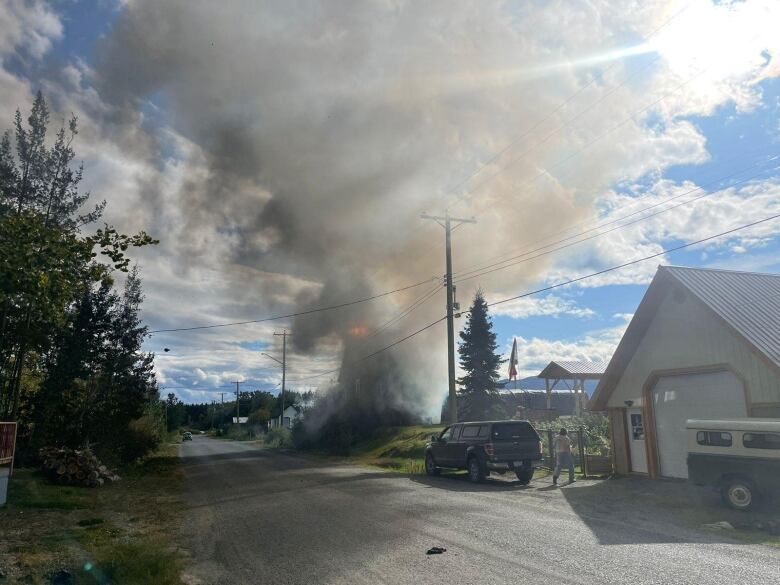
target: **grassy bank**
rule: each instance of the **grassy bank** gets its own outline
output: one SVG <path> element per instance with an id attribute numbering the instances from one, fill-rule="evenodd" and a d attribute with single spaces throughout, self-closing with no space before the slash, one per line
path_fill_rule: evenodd
<path id="1" fill-rule="evenodd" d="M 2 536 L 0 540 L 0 582 L 51 583 L 54 575 L 64 570 L 72 575 L 75 583 L 178 584 L 183 562 L 172 541 L 183 509 L 181 497 L 182 479 L 177 444 L 170 443 L 140 463 L 118 470 L 122 481 L 96 489 L 54 485 L 46 483 L 38 471 L 18 468 L 10 482 L 8 506 L 0 509 Z"/>
<path id="2" fill-rule="evenodd" d="M 352 463 L 380 468 L 401 473 L 424 473 L 424 449 L 432 434 L 441 432 L 444 427 L 439 425 L 419 425 L 418 426 L 387 428 L 378 430 L 374 436 L 353 446 L 348 457 L 342 457 L 338 459 Z"/>

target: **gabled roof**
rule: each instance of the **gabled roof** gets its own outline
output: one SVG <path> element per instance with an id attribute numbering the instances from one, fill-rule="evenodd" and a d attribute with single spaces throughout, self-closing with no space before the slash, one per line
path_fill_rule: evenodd
<path id="1" fill-rule="evenodd" d="M 748 272 L 668 266 L 659 266 L 657 271 L 615 352 L 591 400 L 591 409 L 598 410 L 605 408 L 609 396 L 614 389 L 633 355 L 665 296 L 676 286 L 682 286 L 707 308 L 728 327 L 766 358 L 768 362 L 780 371 L 780 275 Z"/>
<path id="2" fill-rule="evenodd" d="M 604 373 L 608 363 L 604 361 L 566 361 L 556 360 L 549 363 L 539 375 L 540 378 L 557 379 L 599 379 Z"/>

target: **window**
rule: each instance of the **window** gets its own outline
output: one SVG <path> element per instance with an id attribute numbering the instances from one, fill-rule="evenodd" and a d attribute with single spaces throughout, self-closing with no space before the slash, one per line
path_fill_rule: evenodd
<path id="1" fill-rule="evenodd" d="M 452 427 L 447 427 L 442 433 L 439 438 L 439 439 L 443 441 L 447 441 L 450 439 L 452 432 Z"/>
<path id="2" fill-rule="evenodd" d="M 529 423 L 503 423 L 493 425 L 492 434 L 492 438 L 495 440 L 538 439 L 536 433 Z"/>
<path id="3" fill-rule="evenodd" d="M 743 444 L 745 448 L 766 449 L 775 449 L 780 450 L 780 434 L 772 433 L 745 433 L 743 436 Z"/>
<path id="4" fill-rule="evenodd" d="M 463 428 L 462 437 L 465 438 L 473 438 L 477 437 L 480 427 L 476 426 L 467 426 Z"/>
<path id="5" fill-rule="evenodd" d="M 697 443 L 700 445 L 717 446 L 728 447 L 732 446 L 732 433 L 716 431 L 697 431 Z"/>
<path id="6" fill-rule="evenodd" d="M 479 427 L 479 431 L 478 436 L 481 437 L 487 437 L 489 433 L 489 426 L 485 425 L 483 425 Z"/>
<path id="7" fill-rule="evenodd" d="M 643 417 L 641 413 L 633 413 L 630 415 L 631 431 L 631 436 L 633 440 L 642 441 L 645 439 L 645 432 L 643 422 Z"/>

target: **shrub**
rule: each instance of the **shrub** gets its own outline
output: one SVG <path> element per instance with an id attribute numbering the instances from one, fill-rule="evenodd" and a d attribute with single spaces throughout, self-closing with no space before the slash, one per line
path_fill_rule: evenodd
<path id="1" fill-rule="evenodd" d="M 123 461 L 128 462 L 141 458 L 155 449 L 163 440 L 166 432 L 164 419 L 159 416 L 159 406 L 151 403 L 140 418 L 130 421 L 127 431 L 121 436 L 117 437 L 119 455 Z"/>
<path id="2" fill-rule="evenodd" d="M 274 427 L 267 432 L 264 439 L 265 444 L 270 447 L 276 447 L 289 448 L 293 446 L 292 433 L 288 428 L 282 427 Z"/>

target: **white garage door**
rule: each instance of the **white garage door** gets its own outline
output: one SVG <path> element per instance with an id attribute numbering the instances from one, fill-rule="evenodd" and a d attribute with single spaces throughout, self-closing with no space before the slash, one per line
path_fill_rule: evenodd
<path id="1" fill-rule="evenodd" d="M 746 417 L 745 396 L 741 382 L 733 373 L 726 371 L 709 373 L 661 377 L 653 388 L 653 398 L 656 432 L 661 476 L 687 478 L 687 469 L 686 420 L 691 419 L 716 419 L 740 417 Z"/>

